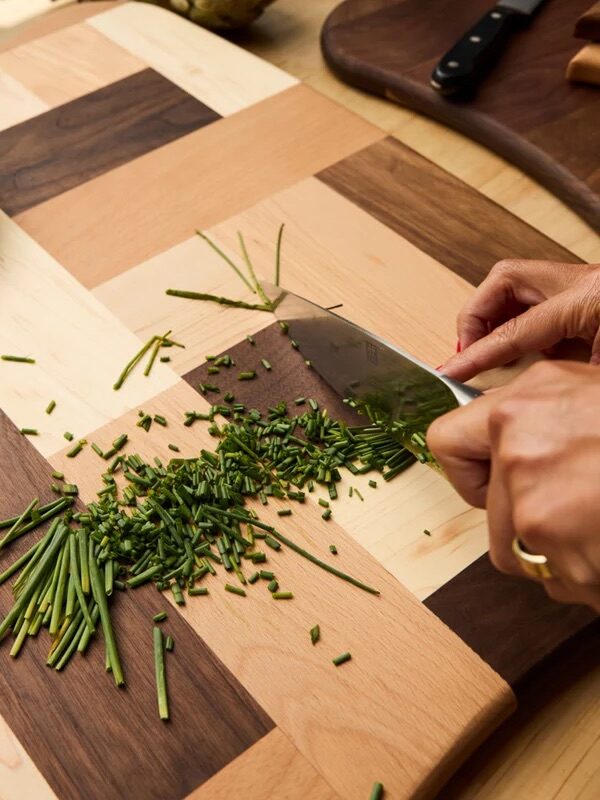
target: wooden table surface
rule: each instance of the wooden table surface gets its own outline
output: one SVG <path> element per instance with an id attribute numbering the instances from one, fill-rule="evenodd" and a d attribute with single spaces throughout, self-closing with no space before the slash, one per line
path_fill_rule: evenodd
<path id="1" fill-rule="evenodd" d="M 450 130 L 416 113 L 363 93 L 338 81 L 324 64 L 319 47 L 320 28 L 327 14 L 339 3 L 335 0 L 279 0 L 256 25 L 237 39 L 238 43 L 363 116 L 586 260 L 600 263 L 600 237 L 583 221 L 556 198 L 519 170 L 481 146 Z M 525 693 L 519 710 L 467 763 L 443 792 L 443 797 L 453 800 L 498 800 L 526 797 L 533 800 L 593 800 L 600 793 L 600 667 L 589 668 L 598 652 L 598 642 L 587 641 L 561 660 L 560 669 L 547 669 L 543 677 Z"/>
<path id="2" fill-rule="evenodd" d="M 280 0 L 251 31 L 237 37 L 237 42 L 370 120 L 584 259 L 600 262 L 600 239 L 587 225 L 561 203 L 517 170 L 479 146 L 414 113 L 361 93 L 340 83 L 329 73 L 322 60 L 318 44 L 320 27 L 326 15 L 336 4 L 335 0 Z M 550 667 L 521 694 L 522 700 L 519 710 L 467 763 L 443 792 L 443 798 L 531 798 L 535 800 L 597 798 L 600 787 L 600 669 L 590 669 L 598 644 L 588 638 L 572 646 L 571 651 L 554 669 Z"/>

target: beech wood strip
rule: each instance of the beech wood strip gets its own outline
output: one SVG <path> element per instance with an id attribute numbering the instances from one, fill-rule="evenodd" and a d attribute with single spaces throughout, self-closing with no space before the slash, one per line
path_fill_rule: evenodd
<path id="1" fill-rule="evenodd" d="M 23 800 L 23 798 L 35 798 L 35 800 L 57 800 L 56 796 L 44 779 L 29 755 L 0 714 L 0 780 L 2 800 Z"/>
<path id="2" fill-rule="evenodd" d="M 18 124 L 47 110 L 48 105 L 30 91 L 12 76 L 0 70 L 0 131 Z"/>

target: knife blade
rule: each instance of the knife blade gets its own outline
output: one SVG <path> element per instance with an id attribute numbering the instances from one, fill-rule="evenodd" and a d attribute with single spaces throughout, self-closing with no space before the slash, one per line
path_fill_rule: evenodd
<path id="1" fill-rule="evenodd" d="M 282 288 L 263 282 L 263 289 L 275 307 L 275 313 L 278 320 L 287 324 L 291 338 L 296 342 L 302 355 L 334 391 L 344 398 L 350 398 L 377 418 L 392 422 L 401 422 L 407 435 L 402 435 L 403 443 L 415 452 L 409 441 L 414 433 L 424 435 L 429 424 L 437 417 L 479 396 L 482 392 L 442 375 L 409 353 L 336 314 Z"/>
<path id="2" fill-rule="evenodd" d="M 433 88 L 445 95 L 465 94 L 473 89 L 499 56 L 510 35 L 527 23 L 545 0 L 501 0 L 474 25 L 440 60 L 433 71 L 430 82 Z"/>

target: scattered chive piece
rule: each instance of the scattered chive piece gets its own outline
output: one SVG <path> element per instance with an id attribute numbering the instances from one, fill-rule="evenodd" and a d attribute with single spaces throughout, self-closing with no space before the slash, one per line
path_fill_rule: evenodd
<path id="1" fill-rule="evenodd" d="M 291 338 L 290 343 L 292 347 L 292 348 L 297 349 L 299 348 L 299 345 L 297 341 Z"/>
<path id="2" fill-rule="evenodd" d="M 292 515 L 292 510 L 290 509 L 281 509 L 277 511 L 278 516 L 283 517 Z"/>
<path id="3" fill-rule="evenodd" d="M 371 479 L 370 481 L 369 479 L 368 485 L 372 488 L 377 488 L 377 483 L 375 480 Z"/>
<path id="4" fill-rule="evenodd" d="M 56 401 L 52 400 L 51 400 L 45 410 L 45 413 L 49 415 L 50 414 L 52 413 L 56 406 Z"/>
<path id="5" fill-rule="evenodd" d="M 181 588 L 177 582 L 178 581 L 174 581 L 171 585 L 171 590 L 175 601 L 177 605 L 185 605 L 185 600 Z"/>
<path id="6" fill-rule="evenodd" d="M 171 359 L 169 355 L 160 357 L 160 362 L 163 363 L 167 363 L 171 361 Z"/>
<path id="7" fill-rule="evenodd" d="M 321 515 L 324 520 L 328 520 L 332 517 L 332 512 L 331 508 L 327 508 Z"/>
<path id="8" fill-rule="evenodd" d="M 74 497 L 78 495 L 79 491 L 77 485 L 65 483 L 63 486 L 63 492 L 66 496 L 70 496 Z"/>
<path id="9" fill-rule="evenodd" d="M 85 439 L 81 439 L 73 448 L 66 453 L 67 458 L 73 458 L 77 456 L 81 451 L 87 442 Z"/>
<path id="10" fill-rule="evenodd" d="M 100 447 L 94 442 L 91 443 L 91 448 L 99 457 L 104 458 L 104 454 Z"/>
<path id="11" fill-rule="evenodd" d="M 229 592 L 237 595 L 245 597 L 247 596 L 245 590 L 241 588 L 228 583 L 224 584 L 224 589 Z"/>
<path id="12" fill-rule="evenodd" d="M 275 578 L 268 583 L 267 588 L 271 593 L 273 593 L 277 591 L 279 586 L 278 582 Z"/>
<path id="13" fill-rule="evenodd" d="M 58 480 L 63 480 L 64 478 L 64 473 L 54 470 L 51 474 L 54 479 Z"/>
<path id="14" fill-rule="evenodd" d="M 354 490 L 354 493 L 358 496 L 360 500 L 364 502 L 364 498 L 360 492 L 356 487 Z"/>
<path id="15" fill-rule="evenodd" d="M 17 356 L 11 355 L 0 355 L 0 359 L 4 361 L 11 362 L 19 363 L 34 364 L 36 363 L 35 359 L 28 357 Z"/>
<path id="16" fill-rule="evenodd" d="M 207 368 L 207 372 L 209 375 L 213 375 L 220 374 L 220 367 L 211 366 Z"/>
<path id="17" fill-rule="evenodd" d="M 285 223 L 282 223 L 278 231 L 276 250 L 275 277 L 275 285 L 279 287 L 280 281 L 281 255 L 281 248 L 283 232 L 285 227 Z"/>
<path id="18" fill-rule="evenodd" d="M 259 577 L 264 580 L 272 580 L 275 578 L 275 574 L 273 572 L 265 570 L 261 570 L 259 573 Z"/>
<path id="19" fill-rule="evenodd" d="M 254 371 L 243 371 L 238 374 L 238 380 L 241 381 L 251 380 L 255 378 L 256 376 L 256 372 Z"/>
<path id="20" fill-rule="evenodd" d="M 168 618 L 168 615 L 166 611 L 162 611 L 153 616 L 152 620 L 156 623 L 162 622 Z"/>
<path id="21" fill-rule="evenodd" d="M 312 410 L 316 412 L 319 408 L 318 403 L 312 398 L 308 398 L 308 403 Z"/>
<path id="22" fill-rule="evenodd" d="M 293 593 L 290 591 L 277 591 L 272 593 L 272 598 L 276 600 L 284 600 L 293 599 Z"/>
<path id="23" fill-rule="evenodd" d="M 384 785 L 380 782 L 375 782 L 372 788 L 369 800 L 383 800 L 384 796 Z"/>
<path id="24" fill-rule="evenodd" d="M 350 652 L 345 652 L 336 657 L 332 660 L 334 665 L 337 667 L 351 660 L 352 657 Z"/>
<path id="25" fill-rule="evenodd" d="M 348 496 L 351 497 L 352 497 L 354 492 L 353 487 L 351 486 L 349 487 Z"/>
<path id="26" fill-rule="evenodd" d="M 154 655 L 157 695 L 159 714 L 161 719 L 167 721 L 169 718 L 169 712 L 167 691 L 165 662 L 164 657 L 164 646 L 163 635 L 161 629 L 155 626 L 153 630 Z"/>
<path id="27" fill-rule="evenodd" d="M 74 435 L 71 432 L 67 431 L 63 434 L 64 438 L 68 441 L 72 441 L 74 439 Z"/>
<path id="28" fill-rule="evenodd" d="M 333 544 L 329 546 L 329 550 L 333 555 L 337 555 L 338 553 L 336 545 Z"/>
<path id="29" fill-rule="evenodd" d="M 303 397 L 298 397 L 294 399 L 294 404 L 298 406 L 299 405 L 303 405 L 306 401 L 307 400 Z"/>
<path id="30" fill-rule="evenodd" d="M 39 435 L 39 431 L 37 429 L 33 428 L 21 428 L 20 431 L 22 435 Z"/>
<path id="31" fill-rule="evenodd" d="M 257 293 L 255 288 L 232 260 L 205 234 L 199 230 L 195 232 L 233 269 L 238 276 L 253 293 Z"/>
<path id="32" fill-rule="evenodd" d="M 311 643 L 314 645 L 320 640 L 320 627 L 317 623 L 317 625 L 313 626 L 310 630 Z"/>
<path id="33" fill-rule="evenodd" d="M 165 417 L 161 415 L 154 415 L 153 420 L 158 424 L 164 427 L 167 426 L 167 421 Z"/>
<path id="34" fill-rule="evenodd" d="M 318 500 L 318 504 L 323 507 L 325 508 L 329 508 L 330 507 L 330 503 L 324 499 L 323 498 L 319 498 Z"/>
<path id="35" fill-rule="evenodd" d="M 289 327 L 286 321 L 280 321 L 279 324 L 282 334 L 287 334 L 289 330 Z"/>
<path id="36" fill-rule="evenodd" d="M 165 646 L 165 650 L 169 652 L 172 652 L 174 648 L 174 641 L 173 636 L 169 635 L 166 637 Z"/>
<path id="37" fill-rule="evenodd" d="M 261 358 L 261 363 L 265 370 L 270 371 L 272 370 L 272 366 L 268 360 L 263 358 L 262 360 Z"/>
<path id="38" fill-rule="evenodd" d="M 246 579 L 249 584 L 253 584 L 258 581 L 259 577 L 260 577 L 259 572 L 255 572 Z"/>
<path id="39" fill-rule="evenodd" d="M 175 452 L 180 452 L 180 448 L 176 445 L 172 443 L 169 443 L 168 446 L 169 449 Z"/>
<path id="40" fill-rule="evenodd" d="M 209 589 L 205 587 L 193 587 L 187 590 L 190 596 L 201 596 L 209 594 Z"/>
<path id="41" fill-rule="evenodd" d="M 280 550 L 281 548 L 281 544 L 273 537 L 269 535 L 267 535 L 264 540 L 266 544 L 270 547 L 275 550 Z"/>
<path id="42" fill-rule="evenodd" d="M 425 535 L 430 536 L 432 535 L 430 531 L 428 529 L 424 529 L 423 532 Z"/>
<path id="43" fill-rule="evenodd" d="M 312 368 L 312 361 L 310 360 L 305 360 L 304 362 L 307 368 Z"/>
<path id="44" fill-rule="evenodd" d="M 232 300 L 228 298 L 205 293 L 174 289 L 167 289 L 166 294 L 170 296 L 181 298 L 208 301 L 214 302 L 222 305 L 251 310 L 257 310 L 272 313 L 272 307 L 256 303 L 249 303 L 239 300 Z"/>
<path id="45" fill-rule="evenodd" d="M 244 338 L 246 338 L 246 341 L 248 341 L 250 345 L 255 345 L 255 341 L 253 337 L 250 335 L 248 335 Z"/>

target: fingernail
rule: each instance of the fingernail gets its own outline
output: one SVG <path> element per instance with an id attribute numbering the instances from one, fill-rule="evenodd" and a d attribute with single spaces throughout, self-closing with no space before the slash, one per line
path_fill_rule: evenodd
<path id="1" fill-rule="evenodd" d="M 442 364 L 438 366 L 434 369 L 437 371 L 440 371 L 444 365 Z"/>
<path id="2" fill-rule="evenodd" d="M 456 348 L 456 352 L 459 353 L 462 351 L 462 348 L 460 340 L 457 340 Z"/>

